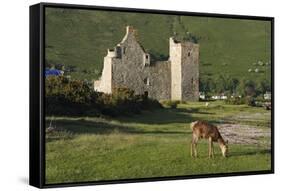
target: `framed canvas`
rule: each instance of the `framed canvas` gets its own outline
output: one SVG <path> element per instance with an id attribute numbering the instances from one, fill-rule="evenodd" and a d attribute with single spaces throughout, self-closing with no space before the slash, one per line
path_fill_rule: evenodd
<path id="1" fill-rule="evenodd" d="M 40 3 L 30 7 L 30 184 L 40 188 L 97 184 L 119 183 L 181 179 L 263 174 L 274 173 L 274 18 L 270 17 L 234 15 L 120 8 L 46 3 Z"/>

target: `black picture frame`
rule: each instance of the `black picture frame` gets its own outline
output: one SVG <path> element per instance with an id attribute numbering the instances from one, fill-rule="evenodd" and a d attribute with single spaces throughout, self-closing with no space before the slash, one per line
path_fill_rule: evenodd
<path id="1" fill-rule="evenodd" d="M 232 15 L 224 14 L 202 13 L 176 11 L 126 8 L 114 7 L 91 6 L 85 5 L 62 4 L 48 3 L 41 3 L 30 6 L 29 13 L 30 11 L 30 130 L 30 141 L 29 170 L 29 184 L 39 188 L 47 188 L 73 186 L 95 185 L 104 184 L 129 183 L 138 182 L 174 180 L 184 179 L 203 178 L 216 177 L 237 176 L 263 174 L 269 174 L 274 173 L 274 18 L 272 17 L 249 16 L 245 15 Z M 46 7 L 76 9 L 113 11 L 124 12 L 148 13 L 174 15 L 181 15 L 201 17 L 220 18 L 245 19 L 253 20 L 270 21 L 271 25 L 271 88 L 272 96 L 271 101 L 272 105 L 271 114 L 271 169 L 263 171 L 255 171 L 208 174 L 193 175 L 170 177 L 159 177 L 135 179 L 104 181 L 77 182 L 69 183 L 47 184 L 45 182 L 45 117 L 44 119 L 45 113 L 44 109 L 45 105 L 44 99 L 45 91 L 44 71 L 45 65 L 45 11 Z"/>

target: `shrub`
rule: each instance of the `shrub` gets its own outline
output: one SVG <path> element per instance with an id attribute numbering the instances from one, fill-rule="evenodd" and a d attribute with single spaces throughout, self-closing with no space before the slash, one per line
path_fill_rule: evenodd
<path id="1" fill-rule="evenodd" d="M 256 106 L 256 102 L 254 97 L 250 96 L 247 96 L 245 99 L 245 103 L 249 106 Z"/>
<path id="2" fill-rule="evenodd" d="M 77 116 L 82 115 L 96 115 L 94 116 L 105 115 L 114 116 L 132 114 L 130 113 L 137 114 L 144 110 L 148 110 L 157 108 L 161 108 L 161 104 L 156 100 L 151 99 L 146 96 L 148 95 L 135 95 L 133 91 L 127 88 L 120 87 L 114 88 L 112 94 L 108 94 L 96 92 L 91 88 L 89 84 L 83 81 L 77 80 L 71 80 L 61 76 L 46 77 L 46 83 L 45 87 L 46 91 L 46 115 L 73 115 Z"/>
<path id="3" fill-rule="evenodd" d="M 238 105 L 245 104 L 245 100 L 243 98 L 235 97 L 234 98 L 230 98 L 226 100 L 225 99 L 225 103 L 229 104 Z"/>
<path id="4" fill-rule="evenodd" d="M 225 103 L 229 104 L 238 105 L 245 104 L 249 106 L 262 106 L 263 104 L 263 102 L 256 98 L 252 96 L 248 96 L 244 98 L 238 98 L 238 97 L 227 99 L 229 100 L 225 100 Z"/>
<path id="5" fill-rule="evenodd" d="M 111 94 L 101 94 L 98 98 L 98 105 L 100 106 L 102 114 L 106 115 L 115 116 L 119 114 L 128 114 L 132 113 L 137 114 L 141 112 L 143 110 L 148 110 L 162 107 L 160 103 L 156 100 L 151 99 L 149 98 L 145 95 L 135 95 L 133 91 L 127 88 L 114 88 L 113 93 Z"/>

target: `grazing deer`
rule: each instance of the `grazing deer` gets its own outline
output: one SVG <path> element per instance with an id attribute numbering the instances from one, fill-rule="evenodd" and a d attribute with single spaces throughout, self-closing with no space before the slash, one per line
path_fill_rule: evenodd
<path id="1" fill-rule="evenodd" d="M 191 154 L 192 158 L 193 156 L 197 157 L 197 150 L 196 148 L 198 140 L 202 138 L 210 140 L 209 141 L 209 158 L 212 157 L 214 157 L 214 153 L 213 142 L 218 142 L 220 148 L 222 152 L 223 157 L 226 157 L 228 151 L 227 140 L 226 143 L 219 132 L 217 127 L 213 125 L 203 121 L 196 121 L 191 123 L 190 127 L 192 130 L 191 152 Z"/>

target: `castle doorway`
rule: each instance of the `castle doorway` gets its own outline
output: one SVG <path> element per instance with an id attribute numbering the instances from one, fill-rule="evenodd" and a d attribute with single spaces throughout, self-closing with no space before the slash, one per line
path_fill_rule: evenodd
<path id="1" fill-rule="evenodd" d="M 144 97 L 147 98 L 148 98 L 148 91 L 145 91 L 144 93 Z"/>

